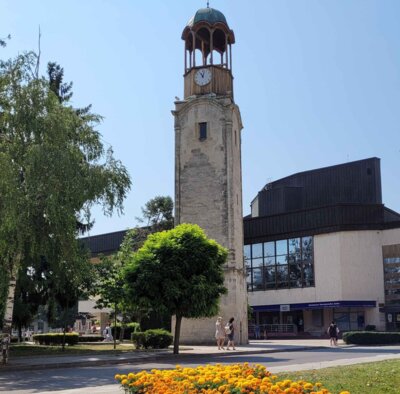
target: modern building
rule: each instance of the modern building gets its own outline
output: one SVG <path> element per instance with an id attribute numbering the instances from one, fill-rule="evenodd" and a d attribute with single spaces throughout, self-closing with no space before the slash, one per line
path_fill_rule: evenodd
<path id="1" fill-rule="evenodd" d="M 244 252 L 247 271 L 247 283 L 249 302 L 253 309 L 253 322 L 266 327 L 268 332 L 285 331 L 295 334 L 299 331 L 317 335 L 324 333 L 330 321 L 335 320 L 342 331 L 363 329 L 370 324 L 381 330 L 400 328 L 400 214 L 384 206 L 382 201 L 380 161 L 377 157 L 299 173 L 268 183 L 251 202 L 251 215 L 244 218 Z"/>

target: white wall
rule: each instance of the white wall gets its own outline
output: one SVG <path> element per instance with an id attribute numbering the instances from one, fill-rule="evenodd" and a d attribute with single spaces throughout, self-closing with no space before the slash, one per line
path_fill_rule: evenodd
<path id="1" fill-rule="evenodd" d="M 250 306 L 330 301 L 349 301 L 360 300 L 376 302 L 376 308 L 366 308 L 366 324 L 374 324 L 379 329 L 384 329 L 384 319 L 383 314 L 379 312 L 379 304 L 384 302 L 384 279 L 383 268 L 382 245 L 400 244 L 400 229 L 380 231 L 376 230 L 360 231 L 349 231 L 325 234 L 314 236 L 314 254 L 315 288 L 291 289 L 249 293 Z"/>

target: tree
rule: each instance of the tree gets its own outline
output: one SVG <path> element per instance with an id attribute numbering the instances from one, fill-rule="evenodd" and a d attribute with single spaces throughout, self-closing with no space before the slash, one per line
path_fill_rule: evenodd
<path id="1" fill-rule="evenodd" d="M 8 294 L 2 331 L 10 332 L 16 277 L 22 262 L 29 260 L 38 262 L 43 258 L 49 265 L 49 271 L 53 274 L 52 290 L 55 295 L 65 288 L 65 280 L 72 273 L 84 272 L 89 263 L 83 256 L 77 240 L 79 229 L 77 224 L 90 225 L 90 209 L 95 204 L 101 204 L 104 214 L 111 215 L 115 210 L 120 214 L 123 210 L 123 201 L 131 184 L 126 168 L 114 158 L 111 148 L 105 151 L 100 136 L 96 128 L 103 118 L 89 110 L 75 110 L 68 102 L 68 91 L 62 94 L 63 100 L 54 91 L 55 87 L 44 78 L 36 78 L 37 54 L 26 53 L 6 62 L 0 62 L 0 262 L 1 268 L 8 278 Z M 75 278 L 71 284 L 81 286 Z"/>
<path id="2" fill-rule="evenodd" d="M 95 282 L 92 291 L 92 295 L 98 297 L 96 300 L 96 307 L 101 309 L 104 308 L 113 308 L 114 312 L 114 326 L 116 327 L 117 314 L 120 312 L 125 315 L 129 309 L 129 304 L 127 301 L 127 295 L 124 286 L 123 270 L 128 261 L 131 257 L 131 254 L 135 240 L 136 234 L 136 230 L 131 230 L 126 234 L 118 252 L 116 255 L 103 257 L 100 262 L 95 266 L 96 276 Z M 116 335 L 114 335 L 114 350 L 116 347 Z"/>
<path id="3" fill-rule="evenodd" d="M 144 223 L 147 219 L 147 227 L 151 227 L 151 232 L 155 232 L 172 229 L 174 225 L 173 208 L 173 199 L 169 196 L 157 196 L 148 201 L 142 209 L 143 218 L 136 218 L 139 222 Z"/>
<path id="4" fill-rule="evenodd" d="M 4 38 L 0 38 L 0 47 L 5 47 L 7 45 L 6 40 L 10 40 L 11 39 L 11 35 L 8 35 L 8 36 Z"/>
<path id="5" fill-rule="evenodd" d="M 148 235 L 157 232 L 171 229 L 174 227 L 173 206 L 173 199 L 169 196 L 157 196 L 145 203 L 145 207 L 141 208 L 143 217 L 136 217 L 136 220 L 140 223 L 145 224 L 145 227 L 136 227 L 135 250 L 142 246 Z"/>
<path id="6" fill-rule="evenodd" d="M 199 226 L 191 224 L 182 224 L 173 229 L 153 234 L 149 236 L 141 248 L 134 254 L 125 271 L 125 286 L 132 303 L 150 308 L 176 316 L 176 321 L 174 337 L 174 354 L 179 354 L 179 344 L 180 330 L 182 318 L 197 318 L 214 316 L 218 311 L 219 297 L 227 291 L 224 285 L 223 265 L 227 258 L 227 250 L 213 240 L 208 239 L 203 231 Z"/>

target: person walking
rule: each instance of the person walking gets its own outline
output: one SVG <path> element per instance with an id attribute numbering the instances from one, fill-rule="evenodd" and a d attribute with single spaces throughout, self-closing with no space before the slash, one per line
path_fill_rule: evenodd
<path id="1" fill-rule="evenodd" d="M 224 349 L 225 335 L 226 337 L 225 331 L 222 320 L 222 317 L 218 317 L 216 323 L 216 330 L 215 337 L 217 342 L 218 350 Z"/>
<path id="2" fill-rule="evenodd" d="M 260 339 L 260 326 L 256 323 L 254 328 L 255 334 L 255 339 Z"/>
<path id="3" fill-rule="evenodd" d="M 228 341 L 227 345 L 226 350 L 230 350 L 229 347 L 232 346 L 232 349 L 235 350 L 234 339 L 234 334 L 235 328 L 233 322 L 234 322 L 234 318 L 232 316 L 229 320 L 229 322 L 225 327 L 225 331 L 228 337 Z"/>
<path id="4" fill-rule="evenodd" d="M 337 346 L 337 343 L 339 330 L 335 322 L 336 321 L 332 321 L 327 330 L 330 340 L 330 346 Z"/>

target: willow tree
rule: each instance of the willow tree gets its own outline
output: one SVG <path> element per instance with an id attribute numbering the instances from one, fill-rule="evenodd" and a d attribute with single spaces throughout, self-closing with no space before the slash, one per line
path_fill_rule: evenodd
<path id="1" fill-rule="evenodd" d="M 65 275 L 82 269 L 82 257 L 77 240 L 79 225 L 90 224 L 90 211 L 93 205 L 101 204 L 104 214 L 110 215 L 115 211 L 122 213 L 123 201 L 131 184 L 126 168 L 114 157 L 111 148 L 106 151 L 101 141 L 101 136 L 96 129 L 103 118 L 88 109 L 82 112 L 71 106 L 67 98 L 62 101 L 46 78 L 37 76 L 38 57 L 33 53 L 27 53 L 0 64 L 0 268 L 8 279 L 8 292 L 3 323 L 3 332 L 11 332 L 14 296 L 17 273 L 22 261 L 45 259 L 53 276 L 58 278 L 55 291 L 65 290 Z"/>

